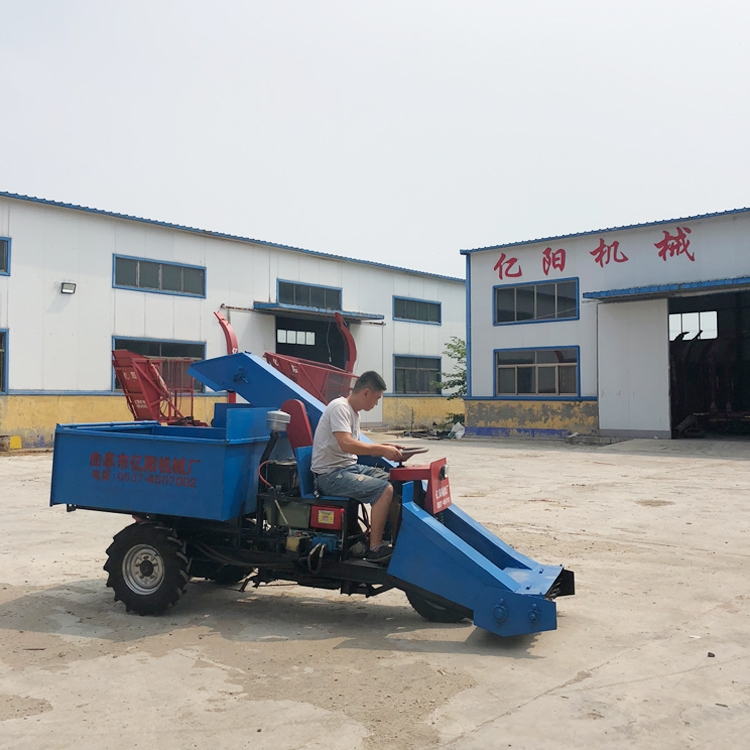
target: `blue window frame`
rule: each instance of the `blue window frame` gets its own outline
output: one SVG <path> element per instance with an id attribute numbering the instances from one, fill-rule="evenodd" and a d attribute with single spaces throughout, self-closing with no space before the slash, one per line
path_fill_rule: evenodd
<path id="1" fill-rule="evenodd" d="M 342 292 L 341 288 L 307 284 L 277 279 L 277 300 L 279 304 L 283 304 L 316 309 L 342 311 Z"/>
<path id="2" fill-rule="evenodd" d="M 7 392 L 7 349 L 8 333 L 7 329 L 0 329 L 0 392 Z"/>
<path id="3" fill-rule="evenodd" d="M 495 381 L 495 395 L 499 397 L 540 398 L 577 398 L 580 392 L 579 346 L 574 346 L 557 347 L 506 349 L 494 351 Z"/>
<path id="4" fill-rule="evenodd" d="M 198 297 L 206 297 L 206 271 L 204 267 L 116 255 L 113 258 L 113 287 L 118 288 L 135 289 L 140 291 Z"/>
<path id="5" fill-rule="evenodd" d="M 394 355 L 394 387 L 393 392 L 397 394 L 438 395 L 442 393 L 440 385 L 441 365 L 441 357 L 414 356 L 408 355 Z"/>
<path id="6" fill-rule="evenodd" d="M 170 389 L 189 387 L 194 387 L 195 392 L 201 392 L 205 390 L 203 384 L 194 380 L 186 373 L 191 363 L 205 359 L 205 342 L 198 342 L 133 338 L 125 337 L 114 337 L 112 349 L 125 349 L 140 355 L 153 358 L 161 362 L 161 373 L 165 382 Z M 113 390 L 122 390 L 116 378 L 114 378 Z"/>
<path id="7" fill-rule="evenodd" d="M 578 278 L 552 280 L 512 285 L 498 285 L 493 287 L 493 325 L 501 325 L 548 322 L 564 320 L 574 320 L 579 318 L 579 287 Z"/>
<path id="8" fill-rule="evenodd" d="M 403 297 L 393 296 L 393 319 L 400 321 L 415 322 L 428 324 L 441 325 L 441 303 L 439 302 Z"/>
<path id="9" fill-rule="evenodd" d="M 10 238 L 4 237 L 0 237 L 0 275 L 10 275 L 10 254 L 11 242 Z"/>

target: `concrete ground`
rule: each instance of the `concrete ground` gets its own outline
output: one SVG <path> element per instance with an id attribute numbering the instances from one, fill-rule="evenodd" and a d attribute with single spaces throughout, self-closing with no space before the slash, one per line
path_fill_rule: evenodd
<path id="1" fill-rule="evenodd" d="M 279 583 L 242 593 L 201 581 L 193 581 L 181 603 L 160 618 L 137 617 L 113 602 L 101 568 L 111 535 L 130 522 L 126 516 L 48 508 L 50 454 L 0 456 L 0 747 L 8 750 L 153 748 L 383 750 L 387 748 L 515 749 L 748 747 L 750 733 L 750 441 L 630 441 L 600 448 L 533 442 L 429 441 L 429 458 L 448 456 L 454 501 L 517 549 L 545 563 L 563 563 L 576 572 L 577 595 L 558 600 L 558 631 L 506 640 L 466 625 L 434 625 L 421 620 L 398 591 L 368 601 Z"/>

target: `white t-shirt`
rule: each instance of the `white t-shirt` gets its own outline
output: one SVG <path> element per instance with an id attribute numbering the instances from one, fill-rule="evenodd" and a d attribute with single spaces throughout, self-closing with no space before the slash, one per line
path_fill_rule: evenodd
<path id="1" fill-rule="evenodd" d="M 340 468 L 351 466 L 357 463 L 357 456 L 342 451 L 334 434 L 336 432 L 350 433 L 355 440 L 360 440 L 360 420 L 359 415 L 350 405 L 346 397 L 342 396 L 330 402 L 320 419 L 314 435 L 311 468 L 315 474 L 325 474 Z"/>

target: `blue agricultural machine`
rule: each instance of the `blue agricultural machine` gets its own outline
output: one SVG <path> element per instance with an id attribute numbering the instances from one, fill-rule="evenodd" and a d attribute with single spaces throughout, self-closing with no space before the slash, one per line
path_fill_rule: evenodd
<path id="1" fill-rule="evenodd" d="M 394 552 L 387 566 L 366 561 L 368 519 L 365 507 L 345 497 L 319 496 L 314 492 L 310 464 L 312 433 L 326 406 L 254 354 L 239 353 L 194 364 L 189 373 L 215 391 L 236 391 L 247 404 L 217 404 L 211 426 L 174 426 L 153 421 L 58 425 L 56 432 L 50 505 L 129 514 L 136 520 L 117 534 L 107 551 L 107 584 L 127 609 L 143 615 L 160 613 L 181 599 L 192 576 L 224 583 L 252 582 L 256 586 L 278 580 L 370 597 L 392 589 L 402 589 L 418 614 L 433 622 L 458 622 L 469 617 L 478 627 L 506 637 L 556 629 L 556 597 L 574 594 L 574 574 L 560 566 L 543 565 L 518 553 L 460 510 L 452 501 L 445 459 L 423 466 L 395 466 L 382 459 L 369 459 L 389 470 L 401 511 L 399 527 L 391 529 Z"/>

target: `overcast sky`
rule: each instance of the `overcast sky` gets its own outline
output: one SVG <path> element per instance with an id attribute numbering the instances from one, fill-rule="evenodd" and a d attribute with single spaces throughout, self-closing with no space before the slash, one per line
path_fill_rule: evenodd
<path id="1" fill-rule="evenodd" d="M 107 2 L 100 0 L 0 0 L 0 189 L 316 250 L 463 277 L 461 249 L 749 206 L 750 6 L 746 0 L 507 1 L 503 0 L 266 0 Z"/>

